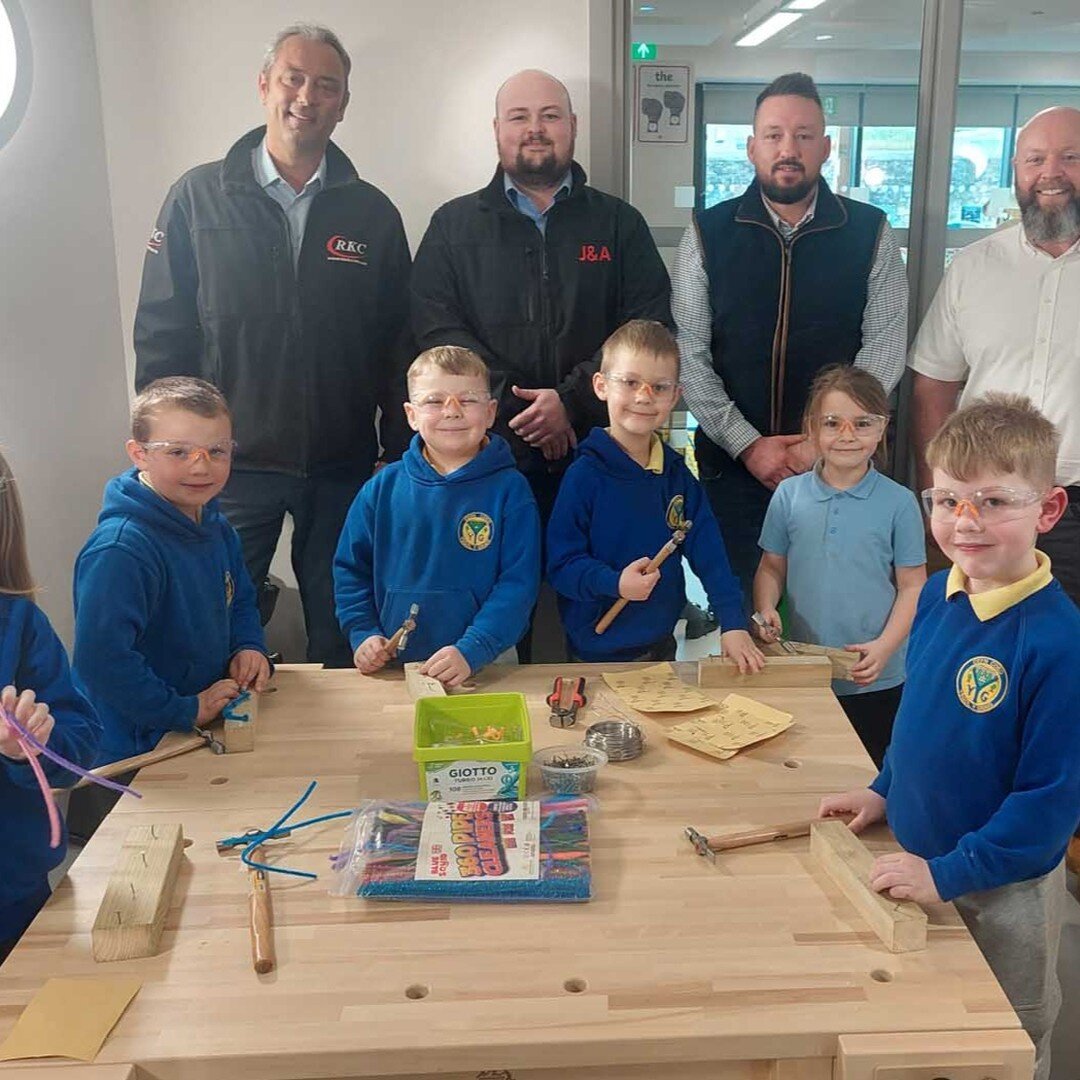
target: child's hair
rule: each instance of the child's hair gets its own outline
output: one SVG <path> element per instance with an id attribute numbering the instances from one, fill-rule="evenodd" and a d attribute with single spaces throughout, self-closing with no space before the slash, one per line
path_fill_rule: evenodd
<path id="1" fill-rule="evenodd" d="M 131 426 L 132 438 L 139 442 L 148 441 L 150 434 L 150 421 L 158 410 L 169 408 L 179 408 L 206 418 L 215 418 L 222 415 L 232 417 L 227 402 L 219 390 L 208 382 L 197 378 L 185 376 L 176 376 L 158 379 L 150 383 L 136 396 L 131 409 Z"/>
<path id="2" fill-rule="evenodd" d="M 849 364 L 827 366 L 818 372 L 811 386 L 803 418 L 804 434 L 815 436 L 822 401 L 828 393 L 837 392 L 845 394 L 868 413 L 886 417 L 890 415 L 888 396 L 881 382 L 874 376 L 864 370 Z M 883 466 L 887 459 L 886 436 L 884 432 L 872 458 L 878 466 Z"/>
<path id="3" fill-rule="evenodd" d="M 0 593 L 31 596 L 37 591 L 31 575 L 26 539 L 25 525 L 21 502 L 11 470 L 5 458 L 0 453 Z"/>
<path id="4" fill-rule="evenodd" d="M 627 322 L 614 331 L 606 340 L 602 347 L 601 371 L 609 370 L 609 362 L 616 351 L 622 349 L 632 353 L 648 353 L 657 358 L 671 361 L 674 365 L 677 379 L 679 371 L 679 349 L 675 338 L 665 325 L 657 321 L 638 319 L 634 319 Z"/>
<path id="5" fill-rule="evenodd" d="M 1060 436 L 1054 425 L 1025 396 L 995 392 L 990 392 L 952 414 L 928 444 L 925 456 L 928 465 L 960 480 L 968 480 L 988 470 L 1003 474 L 1016 473 L 1031 481 L 1041 493 L 1054 485 L 1058 447 Z"/>
<path id="6" fill-rule="evenodd" d="M 490 385 L 490 372 L 484 360 L 475 352 L 465 347 L 449 345 L 431 347 L 419 354 L 409 367 L 407 374 L 407 382 L 410 394 L 417 378 L 432 369 L 451 375 L 471 376 L 484 379 L 486 385 Z"/>

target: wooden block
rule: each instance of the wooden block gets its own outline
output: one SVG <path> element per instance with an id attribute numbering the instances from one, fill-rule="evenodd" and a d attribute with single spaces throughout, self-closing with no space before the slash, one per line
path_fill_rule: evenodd
<path id="1" fill-rule="evenodd" d="M 111 874 L 92 929 L 93 958 L 99 962 L 127 959 L 155 955 L 174 890 L 184 845 L 183 829 L 179 823 L 132 827 L 125 838 L 116 866 Z"/>
<path id="2" fill-rule="evenodd" d="M 834 820 L 815 821 L 811 828 L 810 850 L 820 866 L 843 892 L 890 951 L 896 953 L 926 949 L 928 917 L 918 905 L 910 901 L 894 899 L 871 890 L 869 883 L 869 873 L 874 860 L 870 852 L 843 822 Z"/>
<path id="3" fill-rule="evenodd" d="M 786 655 L 782 657 L 766 657 L 765 668 L 760 672 L 747 675 L 741 674 L 736 663 L 728 658 L 711 656 L 700 660 L 698 667 L 698 686 L 707 688 L 738 687 L 749 690 L 759 688 L 829 687 L 833 676 L 831 664 L 827 657 Z"/>
<path id="4" fill-rule="evenodd" d="M 223 710 L 223 729 L 222 740 L 226 753 L 240 753 L 254 751 L 257 726 L 259 699 L 258 693 L 251 692 L 246 699 L 232 703 Z"/>
<path id="5" fill-rule="evenodd" d="M 851 669 L 860 659 L 862 655 L 841 649 L 800 642 L 789 641 L 800 656 L 823 656 L 830 660 L 833 671 L 833 678 L 850 680 Z M 763 644 L 758 641 L 758 645 L 766 656 L 785 657 L 792 656 L 777 642 Z"/>
<path id="6" fill-rule="evenodd" d="M 1026 1034 L 1019 1029 L 1011 1031 L 923 1032 L 839 1035 L 835 1075 L 836 1080 L 938 1080 L 944 1076 L 952 1080 L 1030 1080 L 1034 1066 L 1034 1047 Z"/>
<path id="7" fill-rule="evenodd" d="M 419 670 L 420 664 L 414 662 L 404 664 L 406 686 L 411 700 L 415 701 L 422 697 L 441 696 L 447 696 L 447 690 L 440 681 L 432 677 L 420 674 Z"/>

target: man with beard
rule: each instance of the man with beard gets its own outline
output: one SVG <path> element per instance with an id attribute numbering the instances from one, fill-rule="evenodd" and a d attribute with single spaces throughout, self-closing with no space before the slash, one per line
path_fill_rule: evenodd
<path id="1" fill-rule="evenodd" d="M 494 429 L 506 438 L 538 501 L 542 523 L 546 522 L 576 440 L 606 421 L 606 409 L 592 391 L 591 376 L 598 368 L 598 351 L 610 333 L 630 319 L 643 318 L 671 324 L 668 275 L 643 217 L 627 203 L 587 185 L 584 170 L 573 159 L 577 125 L 566 86 L 545 72 L 527 69 L 507 79 L 497 93 L 494 130 L 500 164 L 487 187 L 449 202 L 435 212 L 415 257 L 412 281 L 412 327 L 420 350 L 442 344 L 464 346 L 481 355 L 491 370 L 492 393 L 499 405 Z"/>
<path id="2" fill-rule="evenodd" d="M 384 193 L 359 178 L 349 159 L 330 139 L 349 102 L 350 58 L 336 35 L 325 27 L 298 23 L 278 33 L 257 80 L 267 124 L 244 135 L 222 160 L 191 169 L 170 189 L 149 241 L 135 323 L 136 391 L 162 376 L 193 375 L 211 382 L 224 393 L 232 411 L 237 448 L 230 481 L 220 496 L 221 507 L 241 537 L 245 562 L 257 587 L 264 582 L 287 512 L 293 518 L 292 563 L 298 579 L 308 640 L 307 659 L 331 666 L 352 666 L 352 654 L 334 615 L 332 559 L 348 508 L 381 453 L 396 458 L 408 440 L 401 406 L 410 351 L 408 325 L 409 250 L 399 213 Z"/>
<path id="3" fill-rule="evenodd" d="M 1021 209 L 1021 226 L 1003 229 L 960 250 L 948 268 L 912 347 L 909 365 L 914 371 L 912 427 L 921 488 L 931 486 L 923 455 L 927 443 L 954 409 L 990 390 L 1025 394 L 1055 425 L 1061 437 L 1056 482 L 1068 491 L 1069 507 L 1052 531 L 1039 537 L 1039 547 L 1051 557 L 1054 575 L 1075 602 L 1080 603 L 1080 266 L 1080 109 L 1054 106 L 1037 114 L 1019 132 L 1013 162 L 1016 198 Z"/>
<path id="4" fill-rule="evenodd" d="M 893 232 L 880 209 L 833 194 L 820 174 L 831 148 L 818 90 L 809 75 L 793 73 L 780 76 L 758 96 L 747 152 L 756 176 L 744 194 L 696 214 L 680 243 L 673 270 L 673 312 L 678 328 L 684 396 L 699 425 L 695 445 L 700 474 L 721 527 L 729 557 L 748 598 L 760 556 L 758 539 L 771 492 L 783 478 L 809 470 L 816 454 L 802 432 L 802 415 L 814 375 L 827 364 L 852 363 L 872 373 L 890 392 L 903 374 L 908 294 L 905 270 Z"/>

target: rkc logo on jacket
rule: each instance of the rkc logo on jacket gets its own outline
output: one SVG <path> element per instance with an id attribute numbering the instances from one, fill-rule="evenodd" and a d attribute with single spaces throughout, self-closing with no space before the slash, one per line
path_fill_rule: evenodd
<path id="1" fill-rule="evenodd" d="M 326 243 L 326 248 L 328 261 L 335 261 L 351 263 L 361 265 L 368 265 L 366 255 L 368 246 L 366 242 L 353 240 L 341 235 L 335 235 L 330 237 Z"/>
<path id="2" fill-rule="evenodd" d="M 488 515 L 482 512 L 474 511 L 464 515 L 459 524 L 458 531 L 458 538 L 460 543 L 466 550 L 475 551 L 481 551 L 489 547 L 493 539 L 494 523 Z"/>
<path id="3" fill-rule="evenodd" d="M 612 262 L 612 255 L 607 245 L 582 244 L 578 258 L 578 262 Z"/>
<path id="4" fill-rule="evenodd" d="M 154 228 L 151 233 L 147 243 L 147 248 L 149 252 L 155 255 L 159 253 L 165 238 L 165 234 L 161 229 Z"/>
<path id="5" fill-rule="evenodd" d="M 977 713 L 985 713 L 999 705 L 1006 695 L 1008 681 L 1005 668 L 998 660 L 985 656 L 977 656 L 966 661 L 959 669 L 956 680 L 956 692 L 961 702 L 970 710 Z"/>

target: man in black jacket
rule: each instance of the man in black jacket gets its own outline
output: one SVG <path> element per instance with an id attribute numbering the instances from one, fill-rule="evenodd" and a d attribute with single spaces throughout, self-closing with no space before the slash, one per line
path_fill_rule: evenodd
<path id="1" fill-rule="evenodd" d="M 489 186 L 449 202 L 436 211 L 416 255 L 412 286 L 412 324 L 419 348 L 452 343 L 479 352 L 492 370 L 492 390 L 499 403 L 495 429 L 509 440 L 518 464 L 533 488 L 545 524 L 576 440 L 607 421 L 605 409 L 590 389 L 598 351 L 607 336 L 630 318 L 655 319 L 671 325 L 668 276 L 644 219 L 631 205 L 586 185 L 585 173 L 573 159 L 577 123 L 565 85 L 544 72 L 529 70 L 509 78 L 498 91 L 494 127 L 500 163 Z"/>
<path id="2" fill-rule="evenodd" d="M 268 124 L 240 138 L 223 160 L 188 171 L 170 190 L 148 244 L 135 327 L 136 390 L 164 375 L 196 375 L 218 385 L 230 404 L 238 446 L 232 476 L 221 498 L 223 508 L 240 534 L 249 571 L 257 585 L 265 580 L 286 512 L 293 518 L 292 562 L 299 582 L 308 639 L 308 660 L 334 666 L 350 666 L 352 657 L 334 616 L 331 564 L 338 536 L 351 501 L 381 455 L 398 456 L 404 445 L 404 371 L 409 360 L 408 307 L 409 251 L 398 211 L 378 189 L 360 179 L 348 158 L 329 140 L 348 103 L 349 57 L 334 33 L 322 27 L 296 24 L 281 32 L 269 51 L 257 84 Z M 382 409 L 382 423 L 376 431 L 376 408 Z"/>

